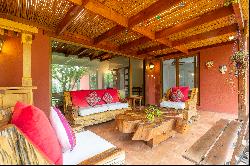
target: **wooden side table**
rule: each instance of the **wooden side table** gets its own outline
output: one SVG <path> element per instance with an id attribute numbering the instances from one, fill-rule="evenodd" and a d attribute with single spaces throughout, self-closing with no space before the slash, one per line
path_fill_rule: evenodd
<path id="1" fill-rule="evenodd" d="M 128 99 L 129 102 L 131 107 L 134 108 L 135 108 L 136 104 L 135 105 L 136 100 L 139 100 L 139 105 L 141 108 L 141 102 L 143 98 L 143 96 L 139 96 L 131 95 L 133 96 L 129 96 Z"/>

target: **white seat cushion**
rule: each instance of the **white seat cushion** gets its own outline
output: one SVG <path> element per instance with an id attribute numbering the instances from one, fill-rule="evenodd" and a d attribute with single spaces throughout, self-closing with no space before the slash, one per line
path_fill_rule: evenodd
<path id="1" fill-rule="evenodd" d="M 102 104 L 104 105 L 99 105 L 92 107 L 83 107 L 79 108 L 79 115 L 82 116 L 86 116 L 92 114 L 103 112 L 107 111 L 108 110 L 108 106 L 107 108 L 106 104 Z"/>
<path id="2" fill-rule="evenodd" d="M 185 102 L 178 102 L 168 101 L 164 101 L 160 103 L 160 107 L 172 108 L 177 109 L 185 109 Z"/>
<path id="3" fill-rule="evenodd" d="M 125 103 L 118 102 L 114 103 L 106 104 L 106 105 L 108 108 L 108 110 L 113 110 L 127 108 L 129 107 L 128 103 Z"/>
<path id="4" fill-rule="evenodd" d="M 105 151 L 111 148 L 116 147 L 114 145 L 104 139 L 92 132 L 87 130 L 79 133 L 76 133 L 76 145 L 72 151 L 70 151 L 70 150 L 63 153 L 63 165 L 74 165 L 78 164 L 83 161 L 87 159 Z"/>

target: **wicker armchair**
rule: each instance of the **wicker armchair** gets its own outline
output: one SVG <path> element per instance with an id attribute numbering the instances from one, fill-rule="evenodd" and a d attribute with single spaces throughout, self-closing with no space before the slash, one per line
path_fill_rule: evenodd
<path id="1" fill-rule="evenodd" d="M 196 109 L 197 102 L 198 88 L 192 88 L 190 91 L 189 95 L 189 99 L 186 101 L 185 102 L 185 108 L 183 109 L 184 115 L 183 113 L 185 119 L 189 120 L 193 117 L 197 117 L 198 113 L 197 115 L 197 107 Z M 171 89 L 168 89 L 163 98 L 162 97 L 162 102 L 165 101 L 169 101 L 170 99 L 170 95 Z"/>

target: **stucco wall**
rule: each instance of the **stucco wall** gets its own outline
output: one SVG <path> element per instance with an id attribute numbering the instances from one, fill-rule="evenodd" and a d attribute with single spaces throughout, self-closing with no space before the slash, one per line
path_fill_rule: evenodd
<path id="1" fill-rule="evenodd" d="M 32 70 L 33 86 L 37 86 L 37 90 L 34 90 L 34 105 L 41 109 L 49 116 L 50 98 L 50 66 L 51 52 L 50 46 L 49 37 L 43 35 L 42 31 L 39 31 L 39 33 L 35 35 L 35 37 L 32 43 Z M 17 86 L 21 86 L 22 74 L 22 50 L 21 39 L 16 37 L 8 37 L 4 43 L 2 51 L 0 54 L 0 86 L 3 87 Z"/>
<path id="2" fill-rule="evenodd" d="M 200 110 L 209 111 L 223 112 L 232 113 L 237 113 L 238 105 L 238 98 L 237 91 L 238 87 L 237 80 L 234 76 L 234 84 L 235 88 L 232 87 L 227 80 L 230 78 L 229 73 L 230 69 L 229 67 L 230 61 L 230 57 L 232 53 L 233 44 L 230 44 L 222 46 L 201 50 L 200 55 Z M 219 65 L 227 65 L 228 70 L 225 74 L 221 74 L 219 70 Z M 210 60 L 214 60 L 214 66 L 210 69 L 206 69 L 205 63 Z"/>

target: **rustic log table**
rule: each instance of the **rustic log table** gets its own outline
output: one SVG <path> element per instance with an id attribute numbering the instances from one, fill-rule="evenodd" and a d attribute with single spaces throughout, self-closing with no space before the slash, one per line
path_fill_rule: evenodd
<path id="1" fill-rule="evenodd" d="M 181 119 L 182 119 L 182 114 L 171 112 L 164 112 L 163 110 L 163 114 L 160 118 L 156 117 L 154 122 L 149 122 L 144 111 L 144 107 L 140 109 L 130 110 L 125 112 L 124 114 L 117 115 L 115 119 L 116 123 L 116 126 L 119 131 L 123 133 L 133 133 L 132 140 L 141 140 L 146 141 L 149 146 L 152 147 L 156 146 L 169 138 L 174 136 L 176 132 L 175 130 L 175 126 L 176 120 Z"/>

